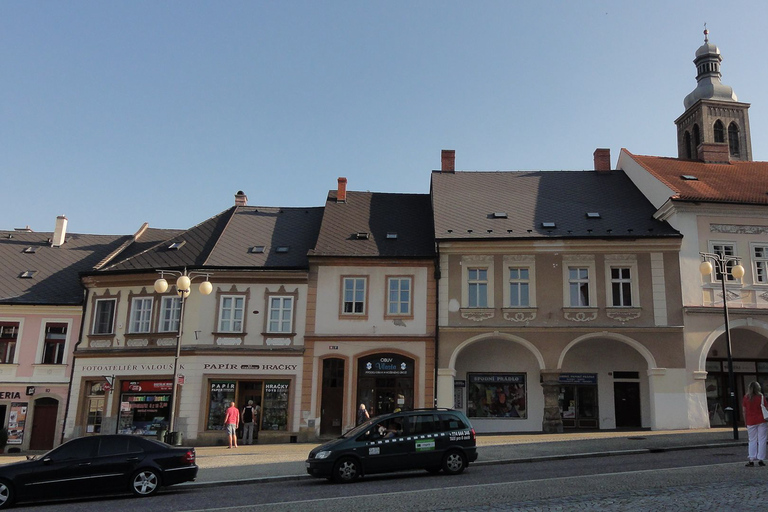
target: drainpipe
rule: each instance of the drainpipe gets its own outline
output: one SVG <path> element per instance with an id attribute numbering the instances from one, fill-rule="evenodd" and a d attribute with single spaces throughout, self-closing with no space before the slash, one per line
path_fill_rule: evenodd
<path id="1" fill-rule="evenodd" d="M 88 289 L 84 288 L 83 295 L 84 293 L 80 330 L 78 339 L 72 352 L 72 357 L 69 384 L 63 422 L 60 443 L 61 445 L 64 441 L 66 425 L 71 398 L 74 375 L 76 355 L 77 350 L 82 341 L 85 324 L 85 315 L 89 293 Z"/>

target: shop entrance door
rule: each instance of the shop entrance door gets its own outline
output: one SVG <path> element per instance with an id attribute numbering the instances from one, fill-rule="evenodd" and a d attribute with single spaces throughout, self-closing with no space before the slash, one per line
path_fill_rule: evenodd
<path id="1" fill-rule="evenodd" d="M 239 410 L 242 411 L 247 404 L 249 400 L 253 401 L 253 406 L 255 409 L 258 405 L 260 412 L 262 409 L 262 393 L 263 385 L 262 381 L 238 381 L 237 404 Z M 258 417 L 255 419 L 256 423 L 254 430 L 254 438 L 258 438 L 258 433 L 260 429 L 261 420 L 263 415 L 259 412 Z M 240 425 L 238 435 L 242 436 L 243 425 Z"/>
<path id="2" fill-rule="evenodd" d="M 614 399 L 616 428 L 641 428 L 640 392 L 640 385 L 636 382 L 614 382 Z"/>
<path id="3" fill-rule="evenodd" d="M 343 404 L 344 374 L 344 360 L 336 358 L 324 359 L 323 364 L 321 404 L 320 434 L 337 436 L 341 434 L 342 426 Z"/>
<path id="4" fill-rule="evenodd" d="M 34 406 L 34 415 L 31 434 L 30 446 L 29 450 L 49 450 L 53 448 L 55 435 L 56 421 L 58 410 L 58 401 L 52 398 L 43 398 L 35 401 Z"/>
<path id="5" fill-rule="evenodd" d="M 571 428 L 594 429 L 599 428 L 597 398 L 597 387 L 589 385 L 567 385 L 561 386 L 560 399 L 560 406 L 562 419 L 564 428 Z"/>

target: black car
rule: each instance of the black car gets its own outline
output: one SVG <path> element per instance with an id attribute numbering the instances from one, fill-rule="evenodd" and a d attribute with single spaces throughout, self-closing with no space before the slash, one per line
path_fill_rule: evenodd
<path id="1" fill-rule="evenodd" d="M 16 502 L 113 493 L 118 494 L 131 492 L 138 496 L 151 496 L 161 487 L 195 480 L 198 471 L 195 448 L 175 447 L 161 442 L 130 435 L 99 435 L 74 439 L 41 456 L 25 461 L 0 466 L 0 508 L 7 507 Z"/>
<path id="2" fill-rule="evenodd" d="M 340 438 L 313 449 L 306 461 L 307 473 L 312 476 L 328 478 L 337 482 L 352 482 L 362 475 L 405 470 L 424 469 L 437 474 L 441 469 L 448 474 L 458 474 L 477 459 L 475 432 L 466 416 L 460 411 L 449 409 L 419 409 L 382 415 L 371 419 L 344 434 Z"/>

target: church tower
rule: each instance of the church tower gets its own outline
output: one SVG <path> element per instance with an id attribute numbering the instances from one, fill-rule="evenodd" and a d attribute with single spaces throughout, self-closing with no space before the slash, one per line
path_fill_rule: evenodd
<path id="1" fill-rule="evenodd" d="M 697 71 L 697 87 L 684 98 L 685 112 L 676 120 L 678 145 L 678 158 L 682 159 L 703 161 L 707 163 L 722 163 L 732 161 L 752 161 L 751 141 L 748 112 L 750 104 L 739 102 L 732 88 L 721 83 L 720 64 L 722 60 L 718 47 L 708 41 L 708 30 L 704 29 L 705 42 L 696 52 L 694 61 Z"/>

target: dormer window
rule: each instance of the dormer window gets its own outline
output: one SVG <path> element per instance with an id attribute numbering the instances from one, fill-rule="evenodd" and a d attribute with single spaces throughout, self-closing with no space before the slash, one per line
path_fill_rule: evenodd
<path id="1" fill-rule="evenodd" d="M 178 250 L 185 245 L 186 241 L 182 241 L 178 242 L 174 242 L 170 244 L 167 248 L 169 250 Z"/>
<path id="2" fill-rule="evenodd" d="M 359 240 L 368 240 L 370 235 L 368 232 L 358 232 L 355 234 L 355 238 Z"/>

